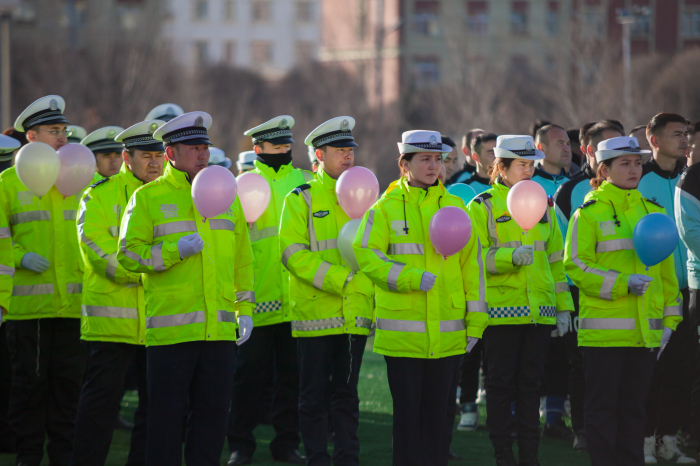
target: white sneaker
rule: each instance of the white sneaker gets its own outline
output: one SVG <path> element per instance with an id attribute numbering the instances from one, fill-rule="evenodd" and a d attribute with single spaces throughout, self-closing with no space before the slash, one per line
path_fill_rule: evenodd
<path id="1" fill-rule="evenodd" d="M 544 397 L 540 397 L 540 399 L 539 414 L 540 418 L 545 418 L 546 416 L 546 397 L 542 396 Z"/>
<path id="2" fill-rule="evenodd" d="M 475 431 L 478 427 L 479 415 L 478 406 L 474 403 L 465 403 L 461 405 L 461 416 L 460 421 L 457 427 L 458 431 L 459 430 Z"/>
<path id="3" fill-rule="evenodd" d="M 657 456 L 669 461 L 675 461 L 676 464 L 697 464 L 696 460 L 685 455 L 678 447 L 676 436 L 667 435 L 662 438 L 659 444 L 656 452 Z M 645 453 L 646 451 L 646 439 L 645 441 Z"/>
<path id="4" fill-rule="evenodd" d="M 484 388 L 480 388 L 478 391 L 477 397 L 476 404 L 481 405 L 485 405 L 486 403 L 486 391 Z"/>
<path id="5" fill-rule="evenodd" d="M 644 438 L 644 456 L 645 464 L 657 464 L 656 453 L 656 440 L 654 436 Z"/>

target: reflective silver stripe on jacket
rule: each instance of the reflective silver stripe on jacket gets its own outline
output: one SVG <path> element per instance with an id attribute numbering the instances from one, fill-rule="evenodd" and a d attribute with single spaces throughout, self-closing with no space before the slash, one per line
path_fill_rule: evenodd
<path id="1" fill-rule="evenodd" d="M 440 321 L 440 332 L 443 333 L 451 332 L 462 331 L 466 330 L 466 325 L 464 319 L 457 319 L 455 320 Z"/>
<path id="2" fill-rule="evenodd" d="M 75 210 L 64 210 L 63 212 L 64 220 L 69 221 L 75 221 L 77 217 L 77 211 Z"/>
<path id="3" fill-rule="evenodd" d="M 674 306 L 670 306 L 664 307 L 663 315 L 664 317 L 671 316 L 678 316 L 682 317 L 683 315 L 682 309 L 682 305 L 676 305 Z"/>
<path id="4" fill-rule="evenodd" d="M 426 321 L 417 321 L 392 319 L 376 318 L 376 328 L 385 331 L 397 331 L 417 333 L 426 333 Z M 439 324 L 441 333 L 460 331 L 466 330 L 466 326 L 463 319 L 455 319 L 457 320 L 440 321 Z"/>
<path id="5" fill-rule="evenodd" d="M 209 219 L 210 226 L 210 230 L 228 230 L 234 232 L 235 230 L 235 223 L 228 219 Z"/>
<path id="6" fill-rule="evenodd" d="M 343 317 L 332 317 L 334 318 L 304 321 L 291 321 L 292 330 L 299 331 L 316 331 L 325 330 L 343 327 L 345 322 Z"/>
<path id="7" fill-rule="evenodd" d="M 160 256 L 160 263 L 153 257 L 154 247 L 162 248 L 162 243 L 151 248 L 152 258 L 150 259 L 145 259 L 133 251 L 127 249 L 127 242 L 126 237 L 127 229 L 125 228 L 120 239 L 121 249 L 125 256 L 126 257 L 137 262 L 141 265 L 147 267 L 153 267 L 154 270 L 160 271 L 165 270 L 164 266 L 161 268 L 156 269 L 156 265 L 160 268 L 162 264 L 162 253 Z M 126 207 L 125 218 L 121 221 L 127 225 L 133 212 L 133 207 L 136 197 L 132 196 Z"/>
<path id="8" fill-rule="evenodd" d="M 246 301 L 254 304 L 256 303 L 255 298 L 255 293 L 252 291 L 244 291 L 242 292 L 237 292 L 236 295 L 236 300 L 239 301 Z"/>
<path id="9" fill-rule="evenodd" d="M 81 307 L 81 315 L 85 317 L 104 317 L 109 318 L 132 319 L 138 319 L 138 309 L 134 308 L 101 306 L 83 305 Z"/>
<path id="10" fill-rule="evenodd" d="M 663 319 L 649 319 L 649 326 L 650 330 L 662 330 L 663 328 Z"/>
<path id="11" fill-rule="evenodd" d="M 358 328 L 364 328 L 370 330 L 372 325 L 372 323 L 371 319 L 363 317 L 356 316 L 355 319 L 355 326 Z"/>
<path id="12" fill-rule="evenodd" d="M 103 251 L 100 246 L 95 243 L 85 235 L 84 228 L 85 219 L 87 206 L 87 202 L 91 199 L 89 196 L 86 196 L 83 201 L 81 212 L 80 216 L 77 223 L 77 230 L 80 240 L 87 246 L 101 259 L 105 260 L 109 260 L 110 255 Z M 109 262 L 108 265 L 109 268 Z"/>
<path id="13" fill-rule="evenodd" d="M 279 230 L 279 226 L 273 226 L 264 228 L 259 230 L 257 227 L 257 223 L 254 223 L 252 227 L 249 230 L 249 235 L 251 243 L 259 241 L 267 238 L 274 237 L 278 236 Z"/>
<path id="14" fill-rule="evenodd" d="M 401 272 L 406 264 L 397 261 L 391 260 L 387 257 L 384 253 L 377 249 L 371 249 L 379 258 L 385 262 L 392 263 L 392 265 L 388 273 L 387 278 L 387 285 L 388 289 L 393 291 L 397 291 L 398 283 L 398 279 Z"/>
<path id="15" fill-rule="evenodd" d="M 479 239 L 477 234 L 477 241 L 476 250 L 477 262 L 479 269 L 479 296 L 478 309 L 484 309 L 483 312 L 487 312 L 488 310 L 488 306 L 486 302 L 486 282 L 484 265 L 482 255 L 482 247 Z M 472 312 L 482 312 L 481 310 L 475 310 Z M 471 310 L 469 303 L 468 304 L 468 309 Z"/>
<path id="16" fill-rule="evenodd" d="M 595 247 L 596 253 L 611 252 L 622 250 L 634 250 L 633 241 L 631 238 L 624 238 L 622 239 L 618 239 L 608 240 L 597 242 Z"/>
<path id="17" fill-rule="evenodd" d="M 581 210 L 577 210 L 574 215 L 571 227 L 573 229 L 572 233 L 571 258 L 573 263 L 577 266 L 585 273 L 591 273 L 603 277 L 603 282 L 599 293 L 600 299 L 612 300 L 612 292 L 614 288 L 616 280 L 620 273 L 612 269 L 605 271 L 596 268 L 590 267 L 578 258 L 578 221 Z"/>
<path id="18" fill-rule="evenodd" d="M 237 323 L 236 316 L 235 312 L 231 312 L 224 310 L 218 310 L 217 313 L 217 322 L 222 322 Z"/>
<path id="19" fill-rule="evenodd" d="M 424 245 L 417 243 L 397 243 L 393 244 L 389 244 L 388 247 L 387 254 L 392 255 L 424 255 Z"/>
<path id="20" fill-rule="evenodd" d="M 636 327 L 636 318 L 583 318 L 579 320 L 579 330 L 634 330 Z M 663 327 L 662 319 L 649 319 L 649 330 L 661 330 Z"/>
<path id="21" fill-rule="evenodd" d="M 306 190 L 302 192 L 303 197 L 307 204 L 309 209 L 308 220 L 309 246 L 311 252 L 315 252 L 327 250 L 337 249 L 337 239 L 330 239 L 319 241 L 317 241 L 315 230 L 313 223 L 313 218 L 312 197 L 310 191 Z"/>
<path id="22" fill-rule="evenodd" d="M 15 272 L 15 268 L 13 267 L 2 265 L 0 263 L 0 275 L 6 275 L 12 277 L 14 277 Z"/>
<path id="23" fill-rule="evenodd" d="M 51 218 L 50 211 L 44 210 L 37 210 L 35 211 L 21 212 L 10 216 L 10 224 L 13 225 L 35 221 L 50 221 Z"/>
<path id="24" fill-rule="evenodd" d="M 48 295 L 54 293 L 54 284 L 38 284 L 36 285 L 17 285 L 13 287 L 12 296 L 20 296 L 43 295 Z"/>
<path id="25" fill-rule="evenodd" d="M 546 251 L 547 246 L 547 242 L 545 241 L 541 241 L 537 240 L 539 241 L 534 241 L 534 251 Z"/>
<path id="26" fill-rule="evenodd" d="M 156 245 L 152 246 L 150 250 L 151 252 L 153 267 L 153 271 L 164 271 L 166 270 L 163 259 L 162 254 L 162 249 L 163 243 L 159 243 Z"/>
<path id="27" fill-rule="evenodd" d="M 368 214 L 367 220 L 363 234 L 361 245 L 362 248 L 367 248 L 368 246 L 370 236 L 373 225 L 375 210 L 370 210 Z"/>
<path id="28" fill-rule="evenodd" d="M 205 322 L 205 311 L 195 311 L 189 313 L 170 315 L 146 317 L 146 324 L 148 329 L 158 328 L 173 327 Z"/>
<path id="29" fill-rule="evenodd" d="M 11 232 L 9 227 L 2 227 L 4 228 L 0 228 L 0 239 L 4 239 L 11 238 Z"/>
<path id="30" fill-rule="evenodd" d="M 332 266 L 332 264 L 326 261 L 322 261 L 315 273 L 313 280 L 313 286 L 319 290 L 323 290 L 323 285 L 325 277 L 328 272 Z"/>
<path id="31" fill-rule="evenodd" d="M 559 261 L 563 260 L 564 254 L 564 250 L 560 250 L 552 253 L 548 255 L 548 260 L 549 264 L 552 264 Z"/>
<path id="32" fill-rule="evenodd" d="M 106 274 L 107 278 L 114 281 L 115 279 L 116 272 L 119 266 L 116 253 L 114 253 L 109 255 L 107 259 Z"/>
<path id="33" fill-rule="evenodd" d="M 555 285 L 555 293 L 565 292 L 570 291 L 570 288 L 568 282 L 556 282 Z"/>
<path id="34" fill-rule="evenodd" d="M 109 226 L 108 228 L 109 232 L 112 237 L 118 237 L 119 233 L 119 227 L 117 226 Z"/>
<path id="35" fill-rule="evenodd" d="M 155 225 L 153 229 L 153 239 L 167 235 L 171 234 L 184 233 L 195 233 L 197 229 L 196 221 L 177 221 L 158 225 Z"/>
<path id="36" fill-rule="evenodd" d="M 82 293 L 83 286 L 82 283 L 67 283 L 66 285 L 66 289 L 68 294 L 78 294 Z"/>
<path id="37" fill-rule="evenodd" d="M 303 250 L 309 250 L 309 246 L 305 244 L 301 243 L 294 243 L 286 247 L 281 256 L 281 260 L 284 266 L 287 267 L 287 263 L 290 258 L 296 253 Z"/>
<path id="38" fill-rule="evenodd" d="M 484 301 L 467 301 L 467 308 L 468 312 L 479 312 L 488 313 L 488 304 Z"/>

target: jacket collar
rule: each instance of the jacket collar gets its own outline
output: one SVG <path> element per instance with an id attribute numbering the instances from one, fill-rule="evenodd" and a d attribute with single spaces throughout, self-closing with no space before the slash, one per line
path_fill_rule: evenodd
<path id="1" fill-rule="evenodd" d="M 270 179 L 281 179 L 286 177 L 290 173 L 293 168 L 291 164 L 282 165 L 277 172 L 271 167 L 255 159 L 254 164 L 257 170 L 261 172 L 264 176 Z"/>
<path id="2" fill-rule="evenodd" d="M 560 177 L 567 177 L 568 179 L 568 176 L 563 168 L 562 168 L 560 173 L 556 175 L 549 174 L 549 173 L 545 171 L 541 168 L 541 164 L 536 164 L 535 168 L 535 172 L 534 176 L 539 176 L 546 179 L 550 180 L 554 180 L 559 178 Z"/>
<path id="3" fill-rule="evenodd" d="M 141 180 L 138 179 L 128 167 L 126 163 L 123 163 L 119 173 L 120 178 L 124 181 L 129 188 L 136 189 L 144 184 Z"/>
<path id="4" fill-rule="evenodd" d="M 652 172 L 665 179 L 674 179 L 679 176 L 684 169 L 686 165 L 678 162 L 672 171 L 663 170 L 658 164 L 656 160 L 652 157 L 645 165 L 644 173 Z M 686 159 L 682 159 L 683 163 Z"/>
<path id="5" fill-rule="evenodd" d="M 169 160 L 164 168 L 163 178 L 179 189 L 182 188 L 187 189 L 191 189 L 191 181 L 188 174 L 175 168 Z"/>
<path id="6" fill-rule="evenodd" d="M 582 173 L 590 179 L 595 178 L 596 176 L 592 169 L 587 162 L 581 168 L 581 173 Z"/>
<path id="7" fill-rule="evenodd" d="M 431 196 L 445 196 L 448 194 L 443 184 L 439 181 L 436 185 L 425 188 L 412 187 L 408 185 L 408 181 L 406 177 L 401 177 L 396 184 L 396 188 L 385 194 L 387 197 L 398 198 L 402 198 L 411 203 L 419 203 Z"/>
<path id="8" fill-rule="evenodd" d="M 472 181 L 477 182 L 484 185 L 490 185 L 490 179 L 479 176 L 477 172 L 475 172 L 469 180 L 467 180 L 466 184 L 470 184 Z"/>
<path id="9" fill-rule="evenodd" d="M 598 200 L 619 207 L 626 208 L 641 201 L 641 193 L 636 189 L 627 190 L 619 188 L 612 184 L 606 181 L 603 181 L 599 188 L 591 192 L 592 196 Z"/>
<path id="10" fill-rule="evenodd" d="M 337 180 L 328 175 L 320 166 L 315 177 L 320 181 L 322 187 L 326 190 L 335 192 L 335 188 Z"/>

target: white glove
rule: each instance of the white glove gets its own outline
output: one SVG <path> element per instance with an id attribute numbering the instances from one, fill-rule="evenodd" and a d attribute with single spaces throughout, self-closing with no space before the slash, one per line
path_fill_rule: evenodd
<path id="1" fill-rule="evenodd" d="M 563 312 L 558 312 L 556 316 L 556 324 L 557 332 L 558 336 L 563 337 L 569 331 L 570 325 L 570 311 L 565 311 Z"/>
<path id="2" fill-rule="evenodd" d="M 513 265 L 521 266 L 526 265 L 531 265 L 534 260 L 534 247 L 531 245 L 524 245 L 515 249 L 512 255 L 512 261 Z"/>
<path id="3" fill-rule="evenodd" d="M 202 251 L 204 247 L 204 243 L 202 239 L 198 233 L 193 233 L 183 237 L 178 240 L 178 249 L 181 259 L 185 259 L 186 258 L 194 255 Z"/>
<path id="4" fill-rule="evenodd" d="M 630 293 L 638 296 L 642 296 L 646 291 L 650 282 L 654 279 L 645 275 L 637 274 L 631 274 L 628 283 Z"/>
<path id="5" fill-rule="evenodd" d="M 469 354 L 474 347 L 479 341 L 480 339 L 476 337 L 468 337 L 468 344 L 466 350 L 467 354 L 468 352 Z"/>
<path id="6" fill-rule="evenodd" d="M 420 290 L 426 292 L 430 291 L 433 287 L 437 276 L 429 272 L 424 272 L 421 278 L 420 286 Z"/>
<path id="7" fill-rule="evenodd" d="M 670 328 L 664 327 L 660 344 L 660 348 L 658 353 L 657 356 L 657 361 L 658 361 L 663 350 L 664 350 L 668 343 L 671 337 L 673 332 Z"/>
<path id="8" fill-rule="evenodd" d="M 239 333 L 239 337 L 236 343 L 239 346 L 246 342 L 250 337 L 254 326 L 253 323 L 252 317 L 248 316 L 238 316 Z"/>
<path id="9" fill-rule="evenodd" d="M 38 273 L 43 273 L 49 268 L 50 264 L 48 260 L 41 256 L 35 253 L 27 252 L 23 257 L 20 264 L 22 268 Z"/>

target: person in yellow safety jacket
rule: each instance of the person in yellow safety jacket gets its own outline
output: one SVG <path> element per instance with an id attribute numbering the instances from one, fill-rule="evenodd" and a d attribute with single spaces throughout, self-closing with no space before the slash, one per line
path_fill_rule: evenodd
<path id="1" fill-rule="evenodd" d="M 212 121 L 210 114 L 193 111 L 173 119 L 156 130 L 153 137 L 165 143 L 167 161 L 163 176 L 140 188 L 132 195 L 122 220 L 117 258 L 126 271 L 142 274 L 146 307 L 146 332 L 147 376 L 149 399 L 146 444 L 146 464 L 181 465 L 182 457 L 183 417 L 189 413 L 184 452 L 187 465 L 219 465 L 228 420 L 237 329 L 240 327 L 239 345 L 249 337 L 253 326 L 251 315 L 255 305 L 253 286 L 252 253 L 245 218 L 238 198 L 228 210 L 213 218 L 204 219 L 196 209 L 191 194 L 191 182 L 198 173 L 207 167 L 210 141 L 207 133 Z"/>
<path id="2" fill-rule="evenodd" d="M 289 271 L 282 265 L 278 232 L 285 198 L 293 189 L 313 179 L 313 174 L 293 167 L 291 149 L 294 118 L 288 115 L 282 115 L 246 131 L 244 135 L 252 138 L 256 158 L 252 172 L 264 178 L 271 190 L 270 203 L 261 217 L 251 225 L 249 232 L 254 258 L 256 306 L 253 315 L 255 331 L 246 345 L 237 350 L 233 383 L 232 402 L 227 434 L 230 451 L 229 466 L 249 464 L 256 449 L 254 430 L 265 415 L 270 414 L 275 433 L 270 449 L 274 460 L 294 464 L 307 464 L 299 452 L 298 387 L 299 383 L 296 353 L 297 342 L 292 336 L 289 297 Z M 272 404 L 268 395 L 272 393 Z"/>
<path id="3" fill-rule="evenodd" d="M 122 158 L 122 144 L 114 139 L 125 130 L 118 126 L 108 126 L 96 130 L 85 137 L 80 143 L 92 151 L 95 157 L 97 170 L 93 178 L 95 183 L 101 179 L 117 175 L 123 163 Z"/>
<path id="4" fill-rule="evenodd" d="M 483 336 L 484 349 L 488 366 L 489 382 L 487 393 L 487 425 L 498 465 L 538 465 L 540 388 L 551 335 L 555 325 L 560 335 L 564 335 L 569 329 L 569 314 L 574 308 L 563 266 L 563 241 L 552 203 L 547 208 L 540 222 L 527 233 L 514 221 L 506 205 L 509 189 L 518 182 L 531 179 L 534 172 L 534 161 L 543 159 L 544 154 L 535 148 L 532 136 L 500 135 L 494 149 L 496 157 L 490 173 L 493 187 L 482 193 L 469 203 L 468 210 L 483 245 L 488 284 L 489 324 Z M 513 434 L 516 430 L 519 454 L 517 464 L 512 452 Z M 515 401 L 515 419 L 511 410 L 511 401 Z"/>
<path id="5" fill-rule="evenodd" d="M 455 405 L 455 397 L 449 400 L 451 388 L 458 375 L 462 355 L 478 342 L 487 324 L 486 281 L 480 241 L 475 229 L 464 249 L 445 259 L 437 252 L 430 240 L 429 229 L 432 217 L 442 208 L 452 206 L 465 210 L 464 201 L 448 192 L 438 179 L 444 154 L 451 152 L 450 145 L 442 144 L 439 132 L 418 130 L 403 133 L 399 161 L 402 177 L 391 191 L 385 194 L 364 216 L 353 245 L 360 268 L 376 285 L 376 330 L 374 351 L 385 356 L 389 384 L 393 400 L 393 464 L 447 465 L 451 428 L 454 423 L 454 407 L 449 431 L 445 426 L 449 404 Z"/>
<path id="6" fill-rule="evenodd" d="M 163 143 L 152 138 L 152 134 L 165 122 L 152 120 L 139 123 L 120 133 L 115 139 L 124 147 L 122 155 L 124 162 L 118 174 L 93 184 L 83 195 L 77 221 L 78 235 L 85 268 L 81 325 L 82 339 L 89 342 L 89 360 L 86 379 L 81 393 L 76 422 L 74 448 L 70 465 L 104 465 L 109 449 L 124 390 L 127 371 L 135 362 L 139 400 L 135 416 L 128 464 L 143 464 L 145 460 L 146 417 L 148 402 L 146 382 L 146 352 L 145 348 L 146 324 L 144 292 L 140 274 L 126 270 L 117 260 L 119 226 L 130 197 L 139 187 L 156 179 L 163 174 L 164 152 Z"/>
<path id="7" fill-rule="evenodd" d="M 7 322 L 7 333 L 12 361 L 13 374 L 8 416 L 8 421 L 17 438 L 17 463 L 38 464 L 44 453 L 44 441 L 48 438 L 49 461 L 53 464 L 67 464 L 72 450 L 75 417 L 85 366 L 83 350 L 80 343 L 80 313 L 83 272 L 75 223 L 79 204 L 79 195 L 64 197 L 54 186 L 40 199 L 24 186 L 13 166 L 0 174 L 0 202 L 4 216 L 8 219 L 14 248 L 14 281 Z M 49 95 L 31 104 L 15 121 L 15 130 L 27 133 L 27 141 L 47 143 L 56 151 L 66 143 L 65 101 L 59 96 Z"/>
<path id="8" fill-rule="evenodd" d="M 0 209 L 0 325 L 2 324 L 4 317 L 8 312 L 12 293 L 13 281 L 15 270 L 13 248 L 12 240 L 8 218 L 4 215 L 4 209 Z M 4 135 L 0 135 L 0 158 L 8 157 L 11 164 L 12 155 L 21 145 L 20 141 L 12 137 Z M 0 333 L 0 344 L 6 345 L 5 332 Z M 0 427 L 4 424 L 4 420 L 0 420 Z M 0 162 L 0 171 L 4 171 L 6 168 L 3 169 Z M 5 350 L 0 348 L 0 355 Z M 4 431 L 4 429 L 0 429 L 0 433 Z M 0 438 L 0 446 L 3 442 Z"/>
<path id="9" fill-rule="evenodd" d="M 335 434 L 334 464 L 357 464 L 359 451 L 357 432 L 359 415 L 359 402 L 357 388 L 359 372 L 367 337 L 372 326 L 374 286 L 362 272 L 354 273 L 341 257 L 337 243 L 339 231 L 350 219 L 340 206 L 335 191 L 336 181 L 341 174 L 353 166 L 355 142 L 351 132 L 356 122 L 351 116 L 340 116 L 323 123 L 307 136 L 305 144 L 315 147 L 320 166 L 315 179 L 296 188 L 285 199 L 279 233 L 281 260 L 290 273 L 290 300 L 293 336 L 297 337 L 300 385 L 299 400 L 299 418 L 308 464 L 329 464 L 331 459 L 327 451 L 329 408 Z"/>
<path id="10" fill-rule="evenodd" d="M 580 314 L 578 340 L 584 354 L 584 370 L 586 379 L 585 406 L 585 434 L 593 465 L 644 464 L 645 401 L 650 388 L 655 362 L 682 318 L 682 306 L 673 255 L 648 270 L 638 258 L 631 238 L 637 224 L 646 214 L 666 211 L 660 205 L 642 197 L 637 188 L 642 175 L 642 163 L 650 158 L 650 151 L 640 149 L 635 137 L 616 137 L 598 143 L 596 157 L 599 165 L 596 178 L 591 181 L 595 189 L 586 196 L 584 204 L 574 214 L 567 232 L 565 259 L 566 272 L 580 290 Z"/>

